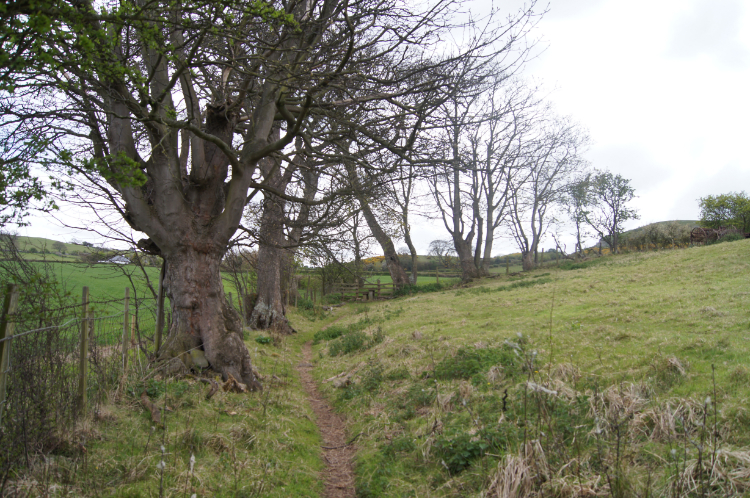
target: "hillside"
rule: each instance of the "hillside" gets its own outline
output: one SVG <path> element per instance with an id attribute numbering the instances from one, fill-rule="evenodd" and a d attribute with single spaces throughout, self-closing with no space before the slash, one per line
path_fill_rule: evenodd
<path id="1" fill-rule="evenodd" d="M 66 243 L 50 239 L 39 237 L 35 237 L 17 236 L 17 246 L 21 252 L 27 252 L 32 248 L 40 253 L 45 250 L 51 253 L 57 252 L 55 248 L 55 244 L 63 244 L 65 248 L 63 253 L 70 254 L 81 252 L 89 252 L 95 249 L 91 247 L 78 244 Z"/>
<path id="2" fill-rule="evenodd" d="M 635 496 L 649 486 L 655 491 L 668 489 L 672 482 L 691 490 L 698 478 L 683 471 L 722 453 L 750 451 L 750 420 L 745 401 L 750 395 L 750 319 L 749 240 L 726 244 L 658 253 L 635 253 L 592 261 L 573 271 L 546 269 L 520 280 L 485 283 L 469 288 L 419 295 L 405 300 L 359 308 L 335 324 L 347 334 L 341 339 L 322 341 L 317 347 L 318 378 L 328 396 L 350 420 L 349 435 L 358 434 L 358 492 L 360 496 L 474 496 L 496 486 L 526 441 L 537 441 L 553 480 L 529 483 L 551 496 L 581 485 L 609 496 L 607 480 L 618 478 L 630 491 L 620 496 Z M 722 462 L 724 475 L 712 478 L 711 486 L 737 490 L 750 489 L 750 480 L 726 477 L 750 471 L 750 461 L 733 455 Z M 370 349 L 343 354 L 358 328 L 371 335 L 381 328 L 386 338 Z M 720 436 L 715 448 L 697 451 L 693 443 L 712 441 L 708 429 L 700 427 L 702 417 L 717 420 Z M 324 380 L 353 370 L 352 384 L 342 389 Z M 318 324 L 295 324 L 298 328 L 313 332 Z M 517 465 L 542 465 L 542 461 L 521 460 Z M 670 456 L 675 446 L 680 448 L 680 457 Z M 690 441 L 684 449 L 685 430 Z M 663 464 L 672 461 L 677 471 Z M 580 469 L 574 464 L 579 452 Z M 716 367 L 714 389 L 712 365 Z"/>
<path id="3" fill-rule="evenodd" d="M 70 438 L 87 437 L 86 471 L 68 472 L 82 461 L 79 453 L 57 458 L 58 471 L 43 475 L 42 465 L 19 482 L 43 482 L 77 496 L 157 496 L 161 485 L 165 496 L 335 496 L 324 491 L 325 468 L 337 460 L 328 452 L 353 447 L 356 494 L 361 497 L 440 496 L 513 496 L 503 492 L 517 485 L 527 496 L 740 496 L 750 490 L 750 291 L 750 239 L 712 246 L 611 256 L 513 276 L 380 302 L 347 304 L 340 308 L 291 311 L 290 317 L 298 335 L 274 338 L 251 330 L 246 339 L 266 387 L 262 394 L 219 393 L 207 400 L 208 386 L 189 376 L 145 378 L 131 374 L 117 396 Z M 138 399 L 144 389 L 156 404 L 174 407 L 163 427 L 155 424 Z M 342 432 L 340 443 L 329 443 L 330 414 L 317 408 L 327 400 L 345 419 L 334 423 Z M 302 379 L 311 373 L 321 398 Z"/>

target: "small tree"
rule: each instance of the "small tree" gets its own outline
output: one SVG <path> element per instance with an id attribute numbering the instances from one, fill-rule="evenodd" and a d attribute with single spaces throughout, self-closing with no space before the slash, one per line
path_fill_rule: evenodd
<path id="1" fill-rule="evenodd" d="M 750 232 L 750 198 L 746 192 L 743 191 L 738 193 L 732 193 L 713 196 L 707 196 L 699 199 L 701 214 L 701 224 L 709 228 L 732 227 L 742 230 L 744 232 Z"/>
<path id="2" fill-rule="evenodd" d="M 583 256 L 583 240 L 586 235 L 586 217 L 589 213 L 588 209 L 590 202 L 591 174 L 587 174 L 575 180 L 566 189 L 562 199 L 564 209 L 573 223 L 575 230 L 576 244 L 575 251 L 577 255 Z"/>
<path id="3" fill-rule="evenodd" d="M 623 231 L 623 225 L 626 221 L 639 218 L 635 209 L 630 208 L 625 205 L 636 197 L 634 189 L 630 184 L 630 180 L 623 178 L 620 174 L 615 175 L 607 171 L 597 171 L 591 180 L 590 192 L 592 210 L 585 214 L 586 223 L 608 244 L 612 253 L 618 253 L 619 236 Z"/>
<path id="4" fill-rule="evenodd" d="M 63 242 L 55 241 L 52 245 L 52 247 L 56 252 L 61 253 L 65 253 L 66 251 L 66 246 Z"/>

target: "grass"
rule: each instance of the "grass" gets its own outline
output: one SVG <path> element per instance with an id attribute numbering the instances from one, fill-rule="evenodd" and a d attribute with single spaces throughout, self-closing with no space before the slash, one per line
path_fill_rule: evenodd
<path id="1" fill-rule="evenodd" d="M 221 392 L 206 402 L 206 386 L 189 379 L 130 380 L 121 395 L 67 436 L 71 444 L 13 484 L 38 490 L 48 482 L 75 496 L 158 496 L 163 473 L 164 496 L 320 496 L 320 438 L 294 366 L 302 360 L 301 347 L 314 339 L 315 375 L 331 403 L 347 417 L 349 437 L 357 437 L 357 496 L 512 496 L 505 491 L 517 487 L 519 496 L 739 496 L 750 491 L 750 367 L 750 260 L 750 240 L 705 247 L 611 256 L 573 268 L 549 267 L 527 274 L 478 281 L 475 286 L 437 290 L 382 302 L 349 304 L 314 316 L 292 310 L 289 317 L 298 334 L 279 341 L 256 341 L 254 333 L 246 339 L 255 365 L 265 377 L 265 393 L 245 395 Z M 145 389 L 156 403 L 170 406 L 165 429 L 155 427 L 137 399 Z M 74 449 L 85 440 L 86 454 Z"/>
<path id="2" fill-rule="evenodd" d="M 330 340 L 320 340 L 316 372 L 324 391 L 351 420 L 350 434 L 358 434 L 358 492 L 360 496 L 468 496 L 497 491 L 510 465 L 546 465 L 549 479 L 527 483 L 545 496 L 577 496 L 571 489 L 593 489 L 607 496 L 644 496 L 646 488 L 661 496 L 736 496 L 750 489 L 748 474 L 750 442 L 750 416 L 746 402 L 750 397 L 748 361 L 750 357 L 750 261 L 750 240 L 705 247 L 608 257 L 581 264 L 545 268 L 522 278 L 500 278 L 471 287 L 423 294 L 366 307 L 369 320 L 378 320 L 386 339 L 369 349 L 345 355 L 329 355 Z M 350 385 L 338 389 L 323 380 L 364 364 Z M 362 319 L 355 306 L 340 311 L 337 327 L 344 328 Z M 724 461 L 726 474 L 693 471 L 730 453 L 737 456 Z M 715 444 L 711 436 L 715 414 L 720 435 Z"/>
<path id="3" fill-rule="evenodd" d="M 209 400 L 204 400 L 209 387 L 190 378 L 161 378 L 140 380 L 132 376 L 122 389 L 119 401 L 114 398 L 96 414 L 80 422 L 76 430 L 64 436 L 65 443 L 46 460 L 35 458 L 32 471 L 20 477 L 11 476 L 10 489 L 30 491 L 29 496 L 104 496 L 125 497 L 160 496 L 187 497 L 193 495 L 219 497 L 318 497 L 323 488 L 317 473 L 324 467 L 319 452 L 321 440 L 294 366 L 301 361 L 301 350 L 298 342 L 282 340 L 277 346 L 248 342 L 255 367 L 263 373 L 266 390 L 261 394 L 240 394 L 220 391 Z M 153 424 L 149 413 L 140 406 L 138 398 L 145 391 L 157 406 L 168 406 L 163 425 Z M 191 469 L 191 455 L 195 461 Z"/>

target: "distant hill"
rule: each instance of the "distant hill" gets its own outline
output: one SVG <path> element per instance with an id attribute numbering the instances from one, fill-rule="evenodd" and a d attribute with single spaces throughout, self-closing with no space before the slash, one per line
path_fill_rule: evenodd
<path id="1" fill-rule="evenodd" d="M 35 237 L 17 236 L 16 241 L 18 249 L 22 252 L 28 252 L 33 249 L 33 252 L 41 253 L 46 250 L 49 253 L 54 253 L 58 251 L 54 246 L 59 243 L 63 244 L 65 246 L 64 253 L 70 255 L 78 253 L 84 253 L 91 252 L 95 248 L 78 244 L 68 243 L 40 237 Z"/>
<path id="2" fill-rule="evenodd" d="M 645 227 L 652 224 L 659 225 L 663 225 L 669 223 L 677 223 L 688 226 L 691 229 L 697 226 L 700 226 L 700 221 L 696 220 L 666 220 L 668 221 L 663 221 L 646 224 L 631 230 L 625 231 L 624 234 L 634 233 L 641 230 Z"/>

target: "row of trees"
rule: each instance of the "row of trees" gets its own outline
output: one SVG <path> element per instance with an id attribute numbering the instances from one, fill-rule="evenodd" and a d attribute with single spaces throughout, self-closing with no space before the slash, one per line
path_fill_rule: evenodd
<path id="1" fill-rule="evenodd" d="M 90 208 L 103 229 L 86 220 L 80 223 L 163 259 L 163 287 L 172 305 L 172 326 L 159 357 L 168 359 L 200 347 L 215 370 L 258 388 L 237 314 L 225 300 L 219 268 L 229 248 L 251 243 L 257 247 L 257 301 L 250 320 L 254 327 L 290 332 L 281 296 L 296 254 L 320 266 L 364 253 L 360 248 L 374 240 L 382 247 L 396 286 L 408 281 L 394 249 L 393 238 L 400 234 L 413 249 L 408 230 L 413 200 L 424 194 L 421 179 L 434 186 L 434 197 L 452 188 L 453 239 L 465 241 L 465 179 L 482 174 L 478 162 L 467 162 L 468 131 L 486 130 L 489 122 L 478 110 L 489 89 L 509 84 L 534 43 L 527 35 L 540 16 L 533 1 L 509 16 L 493 10 L 479 20 L 465 16 L 466 4 L 452 0 L 407 4 L 393 0 L 315 0 L 148 2 L 121 0 L 104 4 L 83 0 L 12 4 L 0 13 L 3 44 L 0 51 L 0 135 L 5 184 L 4 192 L 28 192 L 2 199 L 13 217 L 23 203 L 52 185 L 37 186 L 35 171 L 51 170 L 67 193 L 66 201 Z M 513 165 L 550 163 L 543 155 L 568 163 L 560 142 L 576 141 L 565 121 L 536 118 L 534 131 L 526 131 L 537 146 L 515 146 Z M 512 105 L 503 124 L 524 107 Z"/>
<path id="2" fill-rule="evenodd" d="M 511 15 L 492 10 L 479 19 L 463 14 L 470 6 L 458 0 L 438 0 L 425 4 L 406 4 L 393 0 L 316 0 L 148 2 L 121 0 L 104 5 L 85 0 L 40 1 L 33 4 L 17 3 L 0 13 L 2 35 L 0 85 L 0 135 L 6 197 L 0 200 L 7 220 L 23 213 L 24 204 L 56 186 L 67 194 L 65 201 L 89 208 L 101 224 L 85 226 L 163 260 L 163 287 L 172 305 L 172 327 L 160 355 L 164 360 L 201 347 L 214 369 L 258 387 L 242 337 L 240 319 L 224 298 L 220 265 L 255 268 L 257 297 L 249 324 L 290 333 L 283 296 L 294 290 L 294 261 L 305 261 L 328 272 L 322 282 L 361 272 L 363 259 L 378 245 L 396 287 L 415 281 L 419 265 L 410 227 L 416 215 L 436 220 L 446 228 L 465 281 L 488 274 L 497 237 L 509 235 L 518 245 L 525 270 L 537 264 L 541 239 L 571 213 L 580 252 L 587 227 L 617 250 L 622 223 L 636 215 L 624 205 L 634 196 L 627 180 L 606 172 L 587 173 L 582 154 L 589 142 L 586 132 L 569 118 L 557 116 L 538 92 L 518 76 L 534 42 L 528 34 L 542 14 L 533 1 Z M 408 277 L 393 241 L 403 240 L 412 258 Z M 41 184 L 32 172 L 46 169 L 57 174 L 57 184 Z"/>

